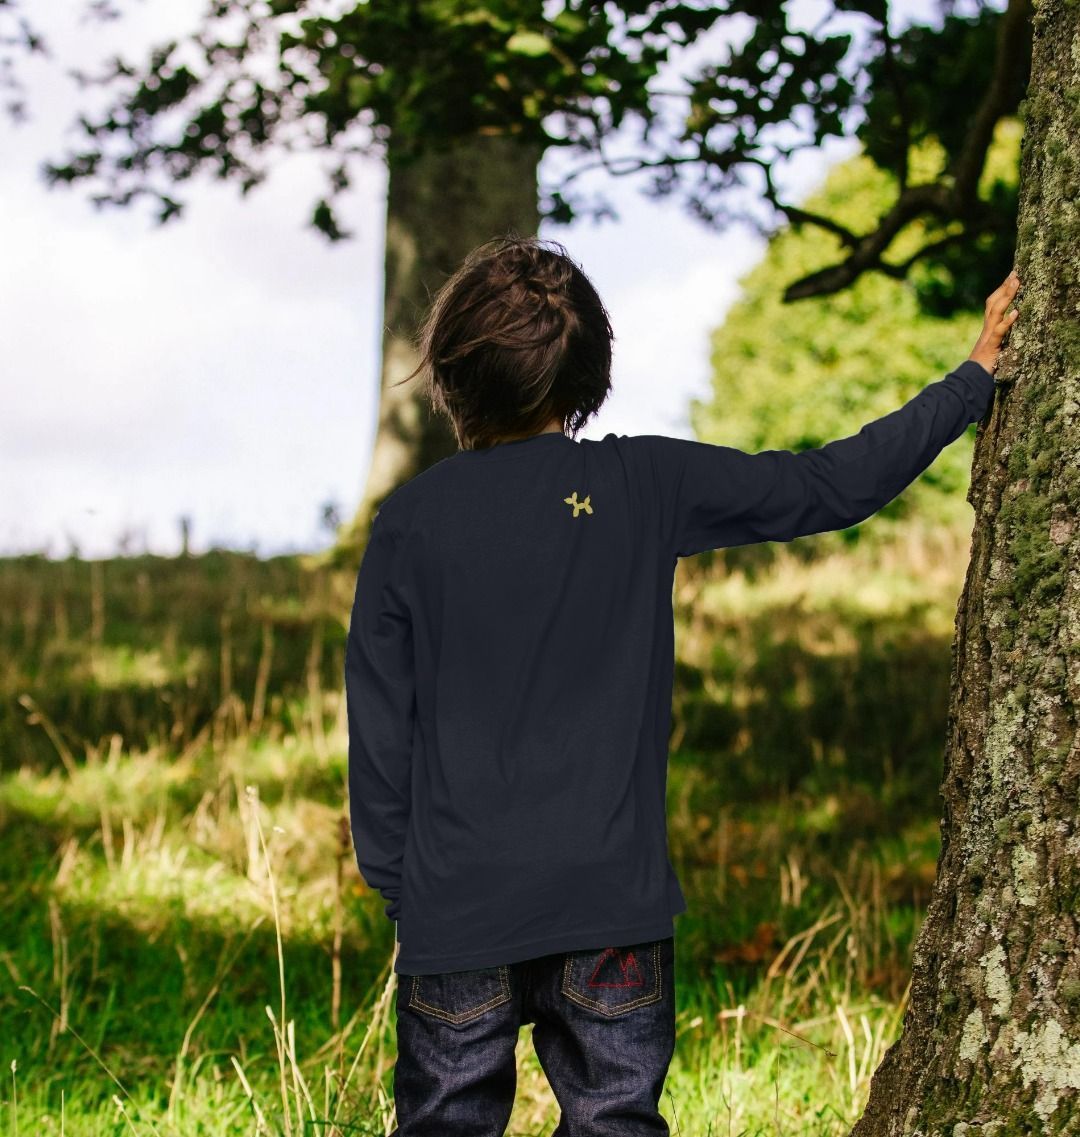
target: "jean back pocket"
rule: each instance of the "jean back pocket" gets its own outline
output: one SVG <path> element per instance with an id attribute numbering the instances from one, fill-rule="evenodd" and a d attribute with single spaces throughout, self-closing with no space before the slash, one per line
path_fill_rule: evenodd
<path id="1" fill-rule="evenodd" d="M 493 1008 L 509 1001 L 511 997 L 508 964 L 494 967 L 426 975 L 402 976 L 408 986 L 408 1007 L 455 1025 L 471 1022 Z"/>
<path id="2" fill-rule="evenodd" d="M 563 995 L 575 1003 L 610 1017 L 625 1013 L 635 1008 L 660 1001 L 663 994 L 661 958 L 662 941 L 656 940 L 631 945 L 566 952 L 561 989 Z"/>

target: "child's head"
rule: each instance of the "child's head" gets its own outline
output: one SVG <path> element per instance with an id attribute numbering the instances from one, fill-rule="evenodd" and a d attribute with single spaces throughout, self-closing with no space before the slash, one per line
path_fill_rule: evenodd
<path id="1" fill-rule="evenodd" d="M 571 436 L 599 409 L 609 392 L 613 334 L 607 310 L 588 278 L 558 242 L 519 237 L 512 232 L 476 247 L 436 294 L 419 332 L 420 364 L 407 379 L 424 370 L 426 395 L 436 412 L 446 414 L 461 450 L 483 448 L 505 436 L 537 433 L 557 419 Z"/>

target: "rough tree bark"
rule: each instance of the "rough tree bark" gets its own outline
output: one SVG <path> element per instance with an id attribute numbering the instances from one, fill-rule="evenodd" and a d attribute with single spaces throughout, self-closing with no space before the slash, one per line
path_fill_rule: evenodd
<path id="1" fill-rule="evenodd" d="M 371 462 L 358 511 L 340 534 L 332 556 L 353 566 L 364 543 L 376 507 L 393 489 L 457 449 L 449 427 L 433 416 L 420 394 L 421 377 L 399 384 L 419 363 L 414 338 L 431 296 L 473 247 L 512 228 L 522 235 L 535 235 L 539 225 L 537 168 L 543 152 L 539 145 L 525 144 L 512 135 L 476 135 L 457 141 L 444 152 L 427 151 L 407 165 L 398 161 L 392 144 L 388 147 L 389 173 L 387 204 L 382 363 L 378 425 Z"/>
<path id="2" fill-rule="evenodd" d="M 1080 685 L 1080 124 L 1080 6 L 1076 0 L 1039 0 L 1033 11 L 1033 60 L 1024 113 L 1017 266 L 1021 282 L 1020 317 L 1001 356 L 994 405 L 978 429 L 969 500 L 975 511 L 971 558 L 956 615 L 937 880 L 914 947 L 910 996 L 901 1037 L 888 1049 L 872 1081 L 867 1108 L 849 1137 L 1010 1137 L 1017 1134 L 1080 1134 L 1080 826 L 1078 822 L 1080 767 L 1076 708 Z"/>

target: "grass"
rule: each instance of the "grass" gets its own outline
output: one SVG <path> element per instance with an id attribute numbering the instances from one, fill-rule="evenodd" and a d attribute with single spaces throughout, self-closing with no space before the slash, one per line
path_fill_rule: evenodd
<path id="1" fill-rule="evenodd" d="M 388 1134 L 393 1126 L 393 930 L 355 869 L 346 816 L 346 753 L 339 656 L 352 581 L 306 574 L 297 563 L 214 554 L 212 559 L 123 558 L 93 566 L 23 557 L 0 564 L 4 764 L 0 772 L 0 1120 L 11 1134 Z M 967 556 L 966 535 L 910 532 L 892 547 L 808 556 L 813 540 L 682 560 L 676 583 L 678 656 L 668 800 L 671 850 L 691 907 L 676 923 L 677 1047 L 661 1104 L 673 1133 L 709 1137 L 845 1135 L 861 1112 L 873 1071 L 903 1022 L 911 949 L 934 878 L 939 836 L 936 792 L 944 733 L 952 618 Z M 508 1134 L 549 1135 L 559 1113 L 524 1026 L 518 1042 L 518 1094 Z"/>

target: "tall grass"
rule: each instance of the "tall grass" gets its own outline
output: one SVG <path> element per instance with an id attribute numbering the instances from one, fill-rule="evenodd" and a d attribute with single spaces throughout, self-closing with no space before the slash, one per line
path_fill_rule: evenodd
<path id="1" fill-rule="evenodd" d="M 393 1130 L 394 988 L 392 928 L 357 873 L 348 837 L 341 653 L 353 579 L 306 572 L 298 562 L 216 554 L 211 558 L 118 558 L 100 566 L 22 558 L 0 564 L 5 719 L 0 798 L 0 1057 L 8 1075 L 0 1112 L 11 1133 L 385 1134 Z M 813 558 L 802 542 L 680 561 L 675 592 L 679 652 L 669 784 L 670 847 L 691 906 L 676 924 L 677 1049 L 661 1104 L 674 1134 L 844 1134 L 861 1110 L 871 1074 L 897 1033 L 907 995 L 909 952 L 934 876 L 938 845 L 937 799 L 952 620 L 968 547 L 957 534 L 909 532 L 895 547 Z M 518 1094 L 509 1134 L 549 1134 L 559 1114 L 524 1027 L 518 1042 Z"/>

